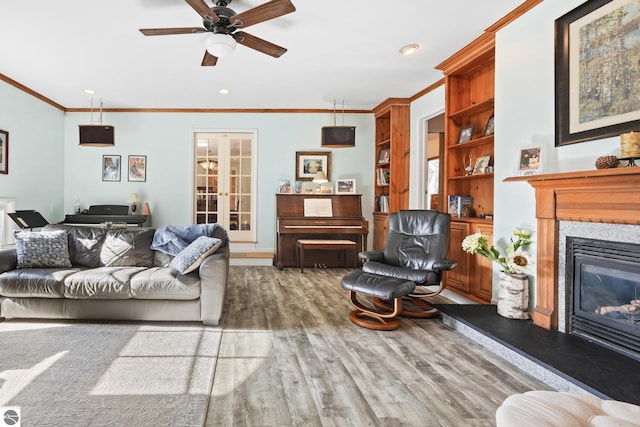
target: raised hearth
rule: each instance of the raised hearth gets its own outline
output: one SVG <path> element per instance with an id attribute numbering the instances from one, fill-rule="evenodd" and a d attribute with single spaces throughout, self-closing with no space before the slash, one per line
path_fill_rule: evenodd
<path id="1" fill-rule="evenodd" d="M 560 391 L 568 391 L 589 394 L 606 399 L 613 399 L 640 405 L 640 362 L 584 339 L 557 331 L 551 331 L 535 325 L 529 320 L 508 319 L 498 315 L 494 305 L 470 305 L 445 304 L 436 306 L 443 312 L 443 322 L 553 388 Z"/>

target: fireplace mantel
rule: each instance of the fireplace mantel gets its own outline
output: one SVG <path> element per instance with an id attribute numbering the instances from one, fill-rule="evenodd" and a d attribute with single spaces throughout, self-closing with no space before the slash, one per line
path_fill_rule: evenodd
<path id="1" fill-rule="evenodd" d="M 640 167 L 621 168 L 547 174 L 506 178 L 505 182 L 527 181 L 535 190 L 537 227 L 537 258 L 536 303 L 533 314 L 534 324 L 550 329 L 558 330 L 558 286 L 557 282 L 559 237 L 558 230 L 560 221 L 590 222 L 640 225 Z"/>

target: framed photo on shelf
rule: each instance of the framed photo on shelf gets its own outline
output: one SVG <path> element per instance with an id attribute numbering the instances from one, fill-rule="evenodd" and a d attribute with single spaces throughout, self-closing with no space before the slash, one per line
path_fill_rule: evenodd
<path id="1" fill-rule="evenodd" d="M 494 115 L 491 115 L 488 119 L 485 127 L 484 136 L 494 135 Z"/>
<path id="2" fill-rule="evenodd" d="M 296 152 L 296 180 L 303 181 L 312 181 L 317 172 L 322 171 L 324 172 L 330 182 L 331 152 L 325 151 L 323 152 Z"/>
<path id="3" fill-rule="evenodd" d="M 469 127 L 464 127 L 460 129 L 458 143 L 462 143 L 470 141 L 472 139 L 474 128 L 474 126 L 467 126 Z"/>
<path id="4" fill-rule="evenodd" d="M 560 146 L 613 136 L 640 129 L 640 104 L 632 94 L 636 91 L 634 77 L 640 73 L 640 66 L 637 53 L 640 48 L 640 38 L 630 35 L 640 19 L 640 10 L 636 0 L 593 0 L 586 2 L 559 18 L 555 22 L 555 97 L 557 104 L 555 111 L 555 145 Z"/>
<path id="5" fill-rule="evenodd" d="M 356 194 L 356 179 L 338 179 L 336 182 L 336 189 L 335 194 Z"/>
<path id="6" fill-rule="evenodd" d="M 106 181 L 117 182 L 121 180 L 121 155 L 102 155 L 102 181 Z"/>
<path id="7" fill-rule="evenodd" d="M 278 193 L 281 194 L 290 194 L 292 193 L 291 184 L 290 180 L 280 180 L 279 182 L 278 189 Z"/>
<path id="8" fill-rule="evenodd" d="M 489 165 L 491 161 L 491 157 L 492 156 L 489 155 L 485 156 L 481 156 L 477 158 L 472 174 L 477 175 L 487 173 L 487 168 Z"/>
<path id="9" fill-rule="evenodd" d="M 8 131 L 0 130 L 0 174 L 8 174 L 8 153 L 9 135 Z"/>
<path id="10" fill-rule="evenodd" d="M 128 155 L 128 181 L 135 182 L 145 182 L 146 180 L 147 156 L 141 155 Z"/>
<path id="11" fill-rule="evenodd" d="M 389 163 L 390 161 L 390 150 L 389 148 L 385 148 L 380 151 L 378 160 L 378 164 L 382 164 Z"/>
<path id="12" fill-rule="evenodd" d="M 521 176 L 541 174 L 542 172 L 541 158 L 542 152 L 541 147 L 525 147 L 520 150 L 518 172 L 517 174 Z"/>

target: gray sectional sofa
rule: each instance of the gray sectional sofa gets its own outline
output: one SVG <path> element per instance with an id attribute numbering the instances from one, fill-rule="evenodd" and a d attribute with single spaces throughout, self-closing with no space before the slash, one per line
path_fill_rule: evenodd
<path id="1" fill-rule="evenodd" d="M 209 228 L 211 234 L 201 239 L 219 240 L 218 246 L 212 247 L 189 266 L 175 262 L 182 254 L 174 255 L 152 248 L 156 230 L 149 228 L 113 229 L 58 225 L 49 225 L 39 234 L 25 234 L 15 248 L 0 250 L 0 318 L 95 319 L 161 321 L 200 321 L 206 325 L 217 325 L 221 319 L 228 281 L 229 259 L 228 240 L 224 228 Z M 201 240 L 191 243 L 184 253 Z M 48 236 L 44 246 L 41 242 L 43 236 Z"/>

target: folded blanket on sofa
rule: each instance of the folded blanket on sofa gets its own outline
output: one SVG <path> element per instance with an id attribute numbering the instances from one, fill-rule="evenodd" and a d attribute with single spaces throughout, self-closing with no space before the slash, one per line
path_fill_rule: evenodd
<path id="1" fill-rule="evenodd" d="M 155 231 L 152 244 L 151 249 L 161 251 L 175 256 L 188 246 L 200 236 L 205 236 L 212 237 L 218 228 L 224 231 L 224 236 L 222 246 L 226 246 L 230 243 L 225 229 L 217 223 L 212 224 L 173 225 L 166 225 L 158 227 Z"/>

